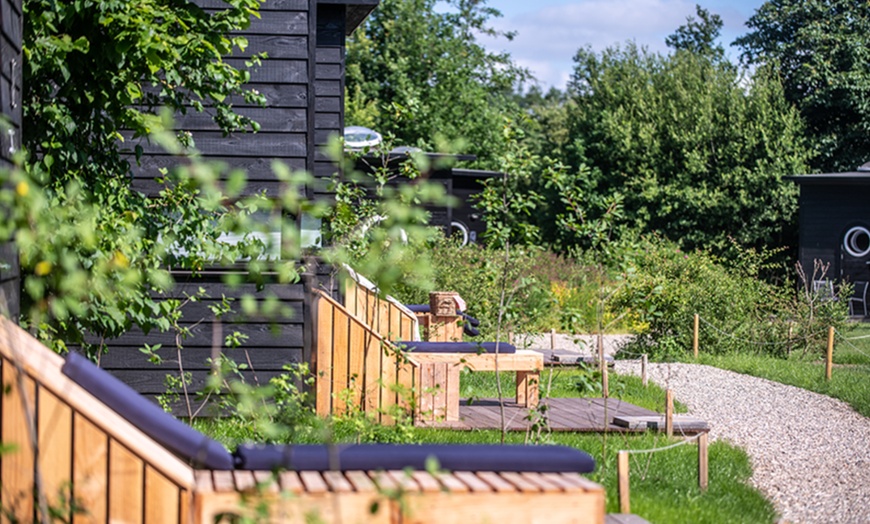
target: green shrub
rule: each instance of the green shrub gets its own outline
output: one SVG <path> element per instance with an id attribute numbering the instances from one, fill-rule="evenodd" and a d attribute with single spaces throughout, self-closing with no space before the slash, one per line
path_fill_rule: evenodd
<path id="1" fill-rule="evenodd" d="M 611 308 L 626 310 L 638 329 L 633 351 L 643 351 L 661 359 L 675 359 L 686 355 L 692 349 L 693 315 L 700 315 L 699 346 L 703 352 L 719 354 L 740 351 L 762 352 L 777 355 L 786 355 L 796 350 L 807 351 L 818 346 L 818 340 L 824 337 L 828 326 L 842 327 L 846 318 L 846 300 L 821 300 L 818 294 L 804 291 L 804 284 L 796 286 L 787 278 L 783 284 L 773 284 L 761 278 L 760 273 L 774 270 L 768 262 L 770 254 L 743 250 L 736 261 L 724 262 L 705 252 L 684 253 L 672 243 L 657 239 L 642 241 L 634 254 L 629 257 L 622 275 L 624 283 L 615 294 Z"/>

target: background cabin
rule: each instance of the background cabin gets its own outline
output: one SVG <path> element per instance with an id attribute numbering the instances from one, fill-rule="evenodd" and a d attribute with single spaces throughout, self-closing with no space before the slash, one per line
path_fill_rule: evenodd
<path id="1" fill-rule="evenodd" d="M 870 281 L 870 164 L 865 164 L 853 172 L 793 176 L 788 178 L 800 186 L 799 213 L 799 260 L 811 280 L 815 259 L 830 265 L 826 275 L 816 275 L 816 279 L 829 279 L 834 281 L 856 283 Z"/>
<path id="2" fill-rule="evenodd" d="M 424 153 L 429 161 L 430 169 L 420 175 L 421 179 L 443 185 L 447 195 L 455 197 L 456 203 L 450 206 L 427 206 L 426 210 L 430 213 L 430 225 L 441 227 L 449 235 L 462 238 L 463 245 L 479 243 L 486 228 L 481 212 L 474 208 L 475 196 L 481 193 L 487 179 L 503 176 L 499 172 L 455 167 L 457 163 L 474 161 L 477 157 L 473 155 L 450 155 L 434 153 Z M 389 184 L 396 185 L 409 183 L 409 179 L 400 175 L 400 165 L 409 158 L 402 150 L 395 152 L 391 152 L 384 157 L 374 156 L 364 156 L 358 159 L 355 166 L 358 171 L 371 173 L 385 166 L 396 173 L 396 177 Z"/>

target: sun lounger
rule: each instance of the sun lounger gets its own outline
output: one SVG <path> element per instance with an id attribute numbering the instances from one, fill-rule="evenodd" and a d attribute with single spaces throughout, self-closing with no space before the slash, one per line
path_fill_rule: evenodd
<path id="1" fill-rule="evenodd" d="M 243 446 L 231 454 L 219 444 L 179 422 L 121 382 L 76 354 L 64 360 L 4 318 L 0 323 L 0 376 L 4 393 L 0 399 L 0 436 L 9 449 L 0 458 L 0 499 L 5 517 L 30 522 L 46 506 L 77 522 L 210 523 L 223 514 L 254 516 L 262 512 L 263 520 L 273 522 L 385 522 L 424 523 L 504 521 L 604 523 L 603 489 L 575 473 L 591 468 L 591 459 L 580 451 L 554 447 L 438 447 L 369 445 L 349 446 Z M 429 473 L 420 468 L 433 455 L 453 471 L 446 473 Z M 70 499 L 82 511 L 71 518 Z M 400 471 L 406 466 L 416 469 L 411 474 Z"/>

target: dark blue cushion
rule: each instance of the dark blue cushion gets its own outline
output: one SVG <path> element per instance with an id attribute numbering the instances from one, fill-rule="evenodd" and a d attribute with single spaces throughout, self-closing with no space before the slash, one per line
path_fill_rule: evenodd
<path id="1" fill-rule="evenodd" d="M 535 472 L 569 472 L 588 473 L 594 470 L 594 460 L 585 452 L 565 446 L 473 445 L 428 444 L 422 445 L 365 444 L 337 445 L 331 448 L 323 445 L 241 445 L 235 452 L 237 469 L 252 470 L 264 470 L 287 469 L 300 471 L 401 470 L 408 468 L 425 471 L 427 459 L 434 458 L 441 470 L 454 471 Z"/>
<path id="2" fill-rule="evenodd" d="M 496 343 L 492 342 L 485 342 L 481 343 L 473 342 L 431 342 L 409 341 L 400 341 L 395 343 L 409 352 L 424 353 L 471 353 L 475 354 L 484 353 L 495 353 L 496 347 Z M 515 346 L 505 342 L 498 343 L 498 350 L 500 354 L 511 354 L 516 352 Z"/>
<path id="3" fill-rule="evenodd" d="M 70 378 L 153 439 L 195 467 L 219 470 L 229 470 L 234 468 L 233 456 L 219 443 L 209 438 L 162 410 L 158 405 L 142 396 L 126 384 L 77 353 L 70 352 L 62 369 L 63 373 Z"/>

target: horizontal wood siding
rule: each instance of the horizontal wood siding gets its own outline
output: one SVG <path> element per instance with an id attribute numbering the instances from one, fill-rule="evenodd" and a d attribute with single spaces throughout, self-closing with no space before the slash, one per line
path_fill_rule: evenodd
<path id="1" fill-rule="evenodd" d="M 800 231 L 800 261 L 810 277 L 813 266 L 813 260 L 817 259 L 830 264 L 830 269 L 826 277 L 851 281 L 870 281 L 870 269 L 867 264 L 870 260 L 870 256 L 860 258 L 852 257 L 843 248 L 843 237 L 847 230 L 854 226 L 863 226 L 870 230 L 870 186 L 848 185 L 815 185 L 803 184 L 801 188 L 799 217 Z"/>
<path id="2" fill-rule="evenodd" d="M 12 156 L 20 148 L 22 115 L 21 104 L 21 72 L 22 64 L 21 43 L 22 27 L 21 0 L 0 0 L 0 57 L 0 109 L 7 121 L 8 127 L 0 131 L 0 169 L 8 169 L 12 167 Z M 18 255 L 13 243 L 0 238 L 0 313 L 16 320 L 20 311 L 20 280 Z"/>
<path id="3" fill-rule="evenodd" d="M 247 383 L 264 385 L 272 378 L 284 373 L 283 366 L 303 362 L 306 309 L 305 294 L 302 283 L 284 284 L 279 283 L 228 285 L 221 282 L 222 275 L 216 272 L 196 277 L 176 273 L 176 286 L 169 294 L 157 297 L 168 300 L 180 300 L 182 316 L 178 324 L 187 333 L 185 338 L 173 331 L 163 332 L 155 330 L 146 333 L 134 328 L 122 336 L 105 342 L 107 351 L 100 356 L 100 365 L 144 395 L 154 396 L 166 393 L 167 376 L 179 377 L 181 372 L 190 373 L 192 381 L 188 389 L 193 392 L 202 390 L 212 369 L 211 361 L 222 354 L 242 366 L 241 376 Z M 331 266 L 321 264 L 315 271 L 315 287 L 335 295 Z M 258 309 L 270 300 L 278 304 L 274 315 L 243 313 L 240 300 L 246 296 L 253 297 Z M 218 320 L 211 308 L 220 304 L 224 296 L 230 299 L 231 311 Z M 162 361 L 155 363 L 139 350 L 146 345 L 161 346 L 156 352 Z M 243 335 L 242 347 L 229 347 L 226 338 L 235 333 Z M 90 343 L 100 343 L 97 337 L 88 337 Z M 200 297 L 199 289 L 205 290 L 207 294 Z M 194 302 L 186 298 L 198 297 Z M 239 379 L 237 375 L 227 379 Z"/>
<path id="4" fill-rule="evenodd" d="M 329 198 L 329 193 L 325 190 L 327 181 L 338 171 L 337 165 L 325 153 L 325 146 L 335 137 L 342 136 L 344 125 L 344 108 L 343 104 L 345 68 L 345 16 L 346 6 L 324 4 L 317 7 L 316 49 L 313 86 L 314 90 L 314 131 L 313 175 L 323 182 L 313 188 L 314 197 Z"/>
<path id="5" fill-rule="evenodd" d="M 210 111 L 198 112 L 191 109 L 176 115 L 176 129 L 191 132 L 196 150 L 207 160 L 217 160 L 232 168 L 242 168 L 248 172 L 248 184 L 243 193 L 252 194 L 265 190 L 269 195 L 277 197 L 282 189 L 271 169 L 272 160 L 279 160 L 298 170 L 313 170 L 310 162 L 313 124 L 310 114 L 313 58 L 311 28 L 315 0 L 267 0 L 260 7 L 260 17 L 252 17 L 249 27 L 235 33 L 248 39 L 248 46 L 243 50 L 237 49 L 225 59 L 227 63 L 250 72 L 251 80 L 247 87 L 256 90 L 266 98 L 266 108 L 253 105 L 240 97 L 230 98 L 235 111 L 256 121 L 261 126 L 258 132 L 240 130 L 225 136 L 212 120 Z M 137 144 L 143 147 L 145 155 L 140 164 L 134 167 L 134 188 L 153 195 L 161 189 L 154 179 L 159 177 L 159 169 L 172 166 L 185 160 L 167 154 L 144 139 L 126 142 L 131 149 Z M 226 4 L 218 0 L 194 0 L 208 13 L 215 13 L 227 8 Z M 267 53 L 260 65 L 247 66 L 246 62 L 259 53 Z"/>

